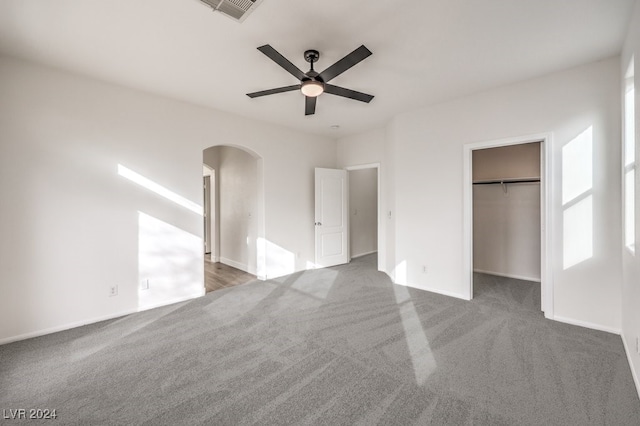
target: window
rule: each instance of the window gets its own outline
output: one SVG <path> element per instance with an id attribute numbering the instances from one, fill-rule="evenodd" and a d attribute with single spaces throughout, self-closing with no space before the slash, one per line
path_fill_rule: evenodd
<path id="1" fill-rule="evenodd" d="M 624 238 L 625 246 L 633 253 L 635 253 L 635 180 L 636 168 L 635 145 L 635 99 L 634 76 L 634 59 L 632 58 L 625 78 L 624 101 L 624 173 L 623 187 L 624 195 Z"/>

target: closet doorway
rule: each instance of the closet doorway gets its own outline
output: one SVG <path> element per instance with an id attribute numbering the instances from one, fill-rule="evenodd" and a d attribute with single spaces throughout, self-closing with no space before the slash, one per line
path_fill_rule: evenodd
<path id="1" fill-rule="evenodd" d="M 541 279 L 540 172 L 540 142 L 529 143 L 474 150 L 472 154 L 473 204 L 473 247 L 474 297 L 504 298 L 506 302 L 513 296 L 521 303 L 532 309 L 541 310 L 540 283 Z"/>
<path id="2" fill-rule="evenodd" d="M 469 297 L 514 298 L 520 303 L 524 302 L 528 308 L 545 311 L 545 316 L 550 317 L 552 308 L 550 275 L 547 271 L 550 235 L 547 231 L 548 182 L 547 153 L 545 147 L 548 136 L 542 136 L 465 145 L 465 198 L 464 205 L 465 271 L 469 280 Z"/>

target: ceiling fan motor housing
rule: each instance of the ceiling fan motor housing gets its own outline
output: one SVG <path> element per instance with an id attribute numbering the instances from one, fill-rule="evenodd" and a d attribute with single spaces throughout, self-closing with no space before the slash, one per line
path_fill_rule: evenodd
<path id="1" fill-rule="evenodd" d="M 311 50 L 306 50 L 304 53 L 304 57 L 306 61 L 311 63 L 312 64 L 318 60 L 320 55 L 318 51 L 317 50 L 309 49 Z"/>

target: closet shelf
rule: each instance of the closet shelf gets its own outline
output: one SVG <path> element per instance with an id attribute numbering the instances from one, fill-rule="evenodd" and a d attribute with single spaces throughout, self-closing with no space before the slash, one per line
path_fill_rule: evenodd
<path id="1" fill-rule="evenodd" d="M 540 182 L 540 178 L 510 178 L 508 179 L 502 179 L 484 180 L 474 181 L 473 184 L 476 185 L 499 184 L 523 183 L 533 183 Z"/>

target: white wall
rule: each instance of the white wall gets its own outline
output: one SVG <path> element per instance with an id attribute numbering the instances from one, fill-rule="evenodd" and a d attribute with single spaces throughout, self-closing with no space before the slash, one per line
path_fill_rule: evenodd
<path id="1" fill-rule="evenodd" d="M 393 195 L 392 191 L 393 173 L 393 154 L 388 143 L 387 129 L 379 128 L 355 135 L 339 139 L 337 145 L 337 159 L 338 167 L 344 167 L 379 164 L 380 197 L 379 202 L 379 211 L 383 212 L 383 217 L 380 218 L 378 226 L 378 268 L 391 276 L 393 269 L 393 255 L 394 247 L 393 242 L 394 236 L 392 228 L 392 221 L 388 217 L 388 213 L 392 208 Z"/>
<path id="2" fill-rule="evenodd" d="M 139 310 L 139 236 L 142 229 L 157 229 L 151 237 L 167 237 L 161 247 L 169 247 L 178 234 L 183 240 L 184 250 L 172 254 L 170 269 L 163 276 L 175 276 L 172 286 L 195 285 L 203 292 L 202 216 L 118 175 L 119 163 L 191 202 L 202 206 L 202 151 L 213 145 L 245 146 L 262 158 L 263 168 L 258 170 L 262 187 L 257 202 L 263 206 L 266 275 L 304 269 L 314 258 L 313 195 L 313 168 L 336 166 L 336 144 L 331 140 L 156 96 L 3 57 L 0 61 L 0 191 L 4 199 L 0 206 L 0 343 Z M 140 214 L 153 218 L 157 227 L 141 225 Z M 109 286 L 119 285 L 119 296 L 108 297 Z"/>
<path id="3" fill-rule="evenodd" d="M 337 159 L 339 167 L 346 167 L 380 163 L 382 167 L 386 162 L 385 149 L 386 137 L 385 128 L 379 128 L 351 136 L 338 139 L 337 150 Z"/>
<path id="4" fill-rule="evenodd" d="M 619 58 L 606 60 L 500 88 L 439 105 L 402 114 L 394 118 L 385 129 L 382 153 L 385 173 L 382 180 L 386 233 L 386 269 L 396 282 L 464 298 L 467 283 L 463 276 L 462 206 L 463 144 L 545 133 L 551 133 L 552 180 L 551 206 L 553 263 L 551 267 L 554 286 L 553 300 L 556 319 L 617 332 L 620 327 L 620 232 L 610 232 L 620 227 L 620 133 Z M 563 258 L 570 253 L 572 240 L 564 241 L 564 216 L 571 218 L 571 205 L 562 206 L 563 177 L 571 178 L 571 167 L 563 172 L 563 146 L 575 147 L 590 134 L 592 147 L 589 189 L 586 195 L 592 202 L 592 226 L 582 223 L 577 228 L 592 229 L 593 235 L 589 242 L 593 252 L 589 258 L 569 268 L 564 267 Z M 348 164 L 342 157 L 371 159 L 366 133 L 338 142 L 339 163 Z M 569 226 L 568 231 L 575 231 L 576 227 Z"/>
<path id="5" fill-rule="evenodd" d="M 222 147 L 220 152 L 219 169 L 219 185 L 220 199 L 219 208 L 221 225 L 219 229 L 220 237 L 220 260 L 225 263 L 256 275 L 256 265 L 257 229 L 256 219 L 257 203 L 257 160 L 246 152 L 236 148 Z"/>
<path id="6" fill-rule="evenodd" d="M 372 253 L 377 251 L 378 211 L 378 183 L 377 168 L 362 169 L 349 171 L 349 199 L 350 217 L 349 221 L 350 243 L 350 254 L 352 258 L 367 254 Z"/>
<path id="7" fill-rule="evenodd" d="M 472 155 L 472 174 L 474 182 L 490 180 L 531 178 L 540 178 L 541 167 L 540 158 L 540 142 L 526 143 L 473 150 Z"/>
<path id="8" fill-rule="evenodd" d="M 540 239 L 540 183 L 506 184 L 506 194 L 501 184 L 473 185 L 473 265 L 474 271 L 487 273 L 532 281 L 540 281 L 541 252 Z"/>
<path id="9" fill-rule="evenodd" d="M 631 254 L 626 248 L 622 248 L 622 335 L 639 393 L 640 395 L 640 356 L 636 349 L 636 340 L 640 335 L 640 209 L 640 176 L 638 164 L 640 164 L 640 111 L 638 99 L 638 93 L 640 86 L 639 69 L 638 65 L 640 57 L 640 1 L 636 1 L 629 29 L 621 56 L 621 79 L 624 79 L 627 67 L 633 57 L 635 61 L 634 85 L 636 94 L 635 105 L 635 159 L 636 163 L 635 186 L 635 235 L 636 247 L 635 255 Z M 622 84 L 619 93 L 623 93 Z"/>
<path id="10" fill-rule="evenodd" d="M 396 118 L 393 129 L 396 158 L 396 262 L 406 285 L 462 296 L 466 293 L 463 271 L 462 205 L 463 145 L 467 143 L 552 132 L 552 187 L 553 254 L 554 306 L 556 318 L 611 330 L 620 329 L 620 233 L 611 231 L 620 227 L 620 189 L 619 142 L 620 135 L 619 58 L 610 59 L 497 89 L 433 107 L 407 113 Z M 593 249 L 593 255 L 571 268 L 564 269 L 562 259 L 572 241 L 563 242 L 563 217 L 569 207 L 562 204 L 563 176 L 563 148 L 588 129 L 592 129 L 592 182 L 588 182 L 592 205 L 592 223 L 580 223 L 581 230 L 593 229 L 593 237 L 589 242 Z M 422 265 L 428 265 L 428 273 L 422 273 Z"/>

